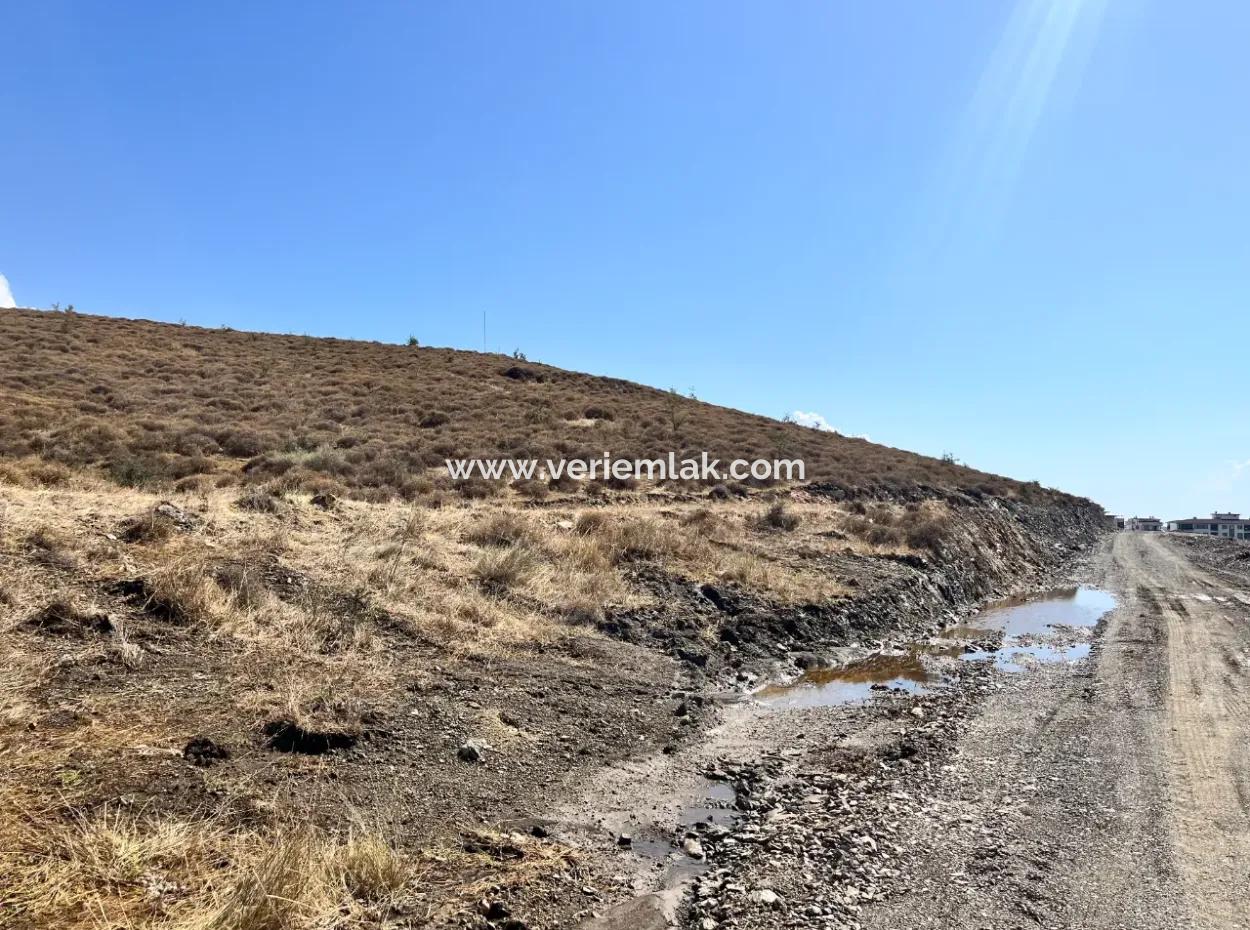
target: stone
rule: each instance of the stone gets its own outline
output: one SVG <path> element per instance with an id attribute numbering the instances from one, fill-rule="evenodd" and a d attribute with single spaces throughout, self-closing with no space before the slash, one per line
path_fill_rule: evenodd
<path id="1" fill-rule="evenodd" d="M 460 760 L 467 763 L 477 764 L 484 763 L 485 759 L 485 751 L 488 747 L 483 743 L 475 739 L 471 739 L 464 742 L 457 751 L 457 755 Z"/>

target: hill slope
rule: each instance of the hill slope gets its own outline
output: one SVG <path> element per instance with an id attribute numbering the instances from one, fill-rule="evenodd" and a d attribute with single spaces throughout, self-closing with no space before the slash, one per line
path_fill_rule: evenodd
<path id="1" fill-rule="evenodd" d="M 507 454 L 527 458 L 647 457 L 704 450 L 718 458 L 803 458 L 809 478 L 869 496 L 941 496 L 955 491 L 1042 501 L 1052 493 L 952 463 L 713 405 L 624 381 L 578 373 L 495 355 L 448 349 L 253 333 L 33 310 L 0 310 L 0 457 L 34 456 L 67 466 L 99 468 L 123 484 L 144 485 L 178 481 L 257 482 L 283 474 L 289 487 L 312 490 L 330 486 L 366 499 L 413 498 L 434 491 L 445 458 Z"/>

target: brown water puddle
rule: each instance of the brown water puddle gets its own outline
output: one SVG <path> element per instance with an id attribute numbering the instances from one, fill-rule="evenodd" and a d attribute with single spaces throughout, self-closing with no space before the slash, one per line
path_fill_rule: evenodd
<path id="1" fill-rule="evenodd" d="M 1006 599 L 989 606 L 970 618 L 967 623 L 946 629 L 940 635 L 946 638 L 974 639 L 1001 632 L 1005 638 L 1049 635 L 1055 626 L 1086 628 L 1095 626 L 1103 615 L 1115 608 L 1117 602 L 1113 594 L 1096 588 L 1082 586 L 1054 590 L 1040 594 Z"/>
<path id="2" fill-rule="evenodd" d="M 797 708 L 826 706 L 860 702 L 887 691 L 923 694 L 942 684 L 941 660 L 955 658 L 968 661 L 993 660 L 997 668 L 1009 672 L 1019 672 L 1040 664 L 1077 661 L 1090 653 L 1089 641 L 1073 641 L 1075 631 L 1088 630 L 1117 605 L 1115 597 L 1104 590 L 1080 586 L 1007 599 L 986 607 L 964 623 L 942 631 L 937 642 L 915 643 L 898 652 L 875 654 L 835 668 L 809 670 L 793 682 L 767 685 L 752 696 L 769 707 Z M 1002 644 L 997 650 L 974 650 L 965 643 L 1000 639 Z M 1089 633 L 1075 633 L 1078 638 Z"/>
<path id="3" fill-rule="evenodd" d="M 754 693 L 754 698 L 770 705 L 800 708 L 822 706 L 867 700 L 880 691 L 895 689 L 918 695 L 940 681 L 939 677 L 925 667 L 918 651 L 909 650 L 899 654 L 878 654 L 834 668 L 808 670 L 794 682 L 768 685 Z"/>

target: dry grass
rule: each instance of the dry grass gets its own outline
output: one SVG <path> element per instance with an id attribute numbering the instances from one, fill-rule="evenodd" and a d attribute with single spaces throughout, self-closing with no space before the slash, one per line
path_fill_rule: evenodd
<path id="1" fill-rule="evenodd" d="M 6 878 L 0 896 L 0 924 L 16 926 L 81 928 L 160 928 L 167 930 L 293 930 L 383 926 L 379 918 L 415 895 L 423 867 L 378 832 L 357 832 L 341 838 L 301 823 L 265 831 L 236 825 L 225 812 L 182 819 L 105 806 L 89 813 L 77 809 L 5 811 L 0 864 Z"/>
<path id="2" fill-rule="evenodd" d="M 238 507 L 238 488 L 224 487 L 171 495 L 195 519 L 173 530 L 143 519 L 163 498 L 83 473 L 54 486 L 32 482 L 0 488 L 0 864 L 0 926 L 280 930 L 384 925 L 392 905 L 425 917 L 451 911 L 498 885 L 523 885 L 537 870 L 566 868 L 558 848 L 533 846 L 516 862 L 462 849 L 438 836 L 398 843 L 385 830 L 311 830 L 280 804 L 263 768 L 251 782 L 217 782 L 216 770 L 204 769 L 205 797 L 264 800 L 266 816 L 235 817 L 231 810 L 162 809 L 118 800 L 132 789 L 107 780 L 142 759 L 176 757 L 203 720 L 209 734 L 236 725 L 261 753 L 266 724 L 281 720 L 310 732 L 368 736 L 378 719 L 390 725 L 413 711 L 412 670 L 390 651 L 406 637 L 427 645 L 440 660 L 473 659 L 475 674 L 520 651 L 594 638 L 586 628 L 612 611 L 648 605 L 652 596 L 633 579 L 640 569 L 741 588 L 778 603 L 816 603 L 844 594 L 821 558 L 848 548 L 867 554 L 943 546 L 950 518 L 941 505 L 856 507 L 803 498 L 610 499 L 595 504 L 556 496 L 533 508 L 512 492 L 431 509 L 404 502 L 341 501 L 332 511 L 314 506 L 304 492 L 288 491 L 278 512 Z M 109 612 L 123 633 L 88 624 L 82 637 L 54 636 L 26 624 L 32 616 L 60 602 L 69 618 Z M 495 745 L 523 752 L 529 736 L 491 711 L 480 711 L 474 725 Z M 264 762 L 297 783 L 320 762 L 288 755 Z M 126 669 L 165 670 L 129 691 Z M 144 653 L 123 632 L 132 623 L 144 630 Z M 97 690 L 90 683 L 101 670 L 123 670 Z M 500 845 L 525 844 L 525 839 L 495 838 Z M 784 516 L 780 532 L 768 513 Z"/>
<path id="3" fill-rule="evenodd" d="M 204 489 L 223 484 L 256 484 L 287 491 L 345 490 L 360 499 L 426 498 L 452 486 L 438 471 L 446 458 L 494 455 L 591 460 L 607 449 L 620 458 L 640 458 L 705 450 L 716 459 L 803 458 L 810 478 L 862 490 L 903 491 L 922 486 L 1004 496 L 1038 498 L 1051 492 L 947 462 L 715 406 L 647 387 L 474 352 L 229 331 L 79 315 L 68 331 L 58 313 L 0 310 L 0 484 L 59 487 L 71 479 L 71 469 L 91 468 L 123 486 Z M 468 482 L 461 493 L 485 498 L 492 490 Z M 531 486 L 519 491 L 538 499 L 544 492 Z M 257 496 L 246 500 L 268 508 L 274 503 Z"/>

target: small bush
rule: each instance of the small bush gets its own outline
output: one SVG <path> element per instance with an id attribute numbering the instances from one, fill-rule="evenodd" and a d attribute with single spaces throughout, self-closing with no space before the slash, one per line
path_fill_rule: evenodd
<path id="1" fill-rule="evenodd" d="M 518 494 L 527 499 L 535 501 L 545 500 L 549 496 L 550 492 L 548 486 L 542 482 L 535 479 L 515 481 L 511 486 Z"/>
<path id="2" fill-rule="evenodd" d="M 522 583 L 532 575 L 536 567 L 537 561 L 534 555 L 528 548 L 521 546 L 513 546 L 508 548 L 484 553 L 478 560 L 473 569 L 474 578 L 486 589 L 492 592 L 501 593 Z"/>
<path id="3" fill-rule="evenodd" d="M 449 415 L 440 411 L 434 411 L 423 416 L 420 420 L 418 425 L 424 429 L 431 429 L 446 425 L 452 421 Z"/>
<path id="4" fill-rule="evenodd" d="M 558 477 L 552 477 L 548 482 L 548 486 L 551 490 L 572 493 L 576 492 L 580 487 L 581 482 L 571 477 L 567 474 L 563 474 Z"/>
<path id="5" fill-rule="evenodd" d="M 769 507 L 757 521 L 757 526 L 763 529 L 776 530 L 788 532 L 796 530 L 801 521 L 800 517 L 789 510 L 783 501 L 777 501 Z"/>
<path id="6" fill-rule="evenodd" d="M 248 430 L 232 430 L 218 435 L 216 439 L 225 455 L 237 458 L 249 458 L 259 455 L 267 449 L 272 447 L 273 443 L 258 433 Z"/>
<path id="7" fill-rule="evenodd" d="M 240 509 L 255 512 L 275 514 L 282 514 L 286 508 L 286 501 L 271 489 L 260 487 L 252 487 L 243 493 L 235 502 L 235 506 Z"/>
<path id="8" fill-rule="evenodd" d="M 639 483 L 634 477 L 623 477 L 609 476 L 608 478 L 599 479 L 592 484 L 602 489 L 608 489 L 621 491 L 638 489 Z"/>
<path id="9" fill-rule="evenodd" d="M 214 573 L 214 577 L 217 583 L 231 598 L 237 606 L 247 609 L 259 607 L 265 602 L 267 593 L 260 571 L 253 567 L 239 562 L 230 562 L 217 567 Z"/>
<path id="10" fill-rule="evenodd" d="M 371 904 L 383 903 L 399 893 L 411 877 L 411 869 L 391 845 L 375 835 L 351 837 L 341 852 L 341 870 L 343 883 L 348 893 L 357 900 Z"/>
<path id="11" fill-rule="evenodd" d="M 915 549 L 924 549 L 933 552 L 937 552 L 949 537 L 950 533 L 949 521 L 935 516 L 924 518 L 908 527 L 905 531 L 907 545 Z"/>
<path id="12" fill-rule="evenodd" d="M 150 543 L 163 541 L 169 538 L 173 533 L 175 528 L 172 521 L 153 511 L 149 511 L 124 522 L 120 529 L 119 538 L 127 543 Z"/>
<path id="13" fill-rule="evenodd" d="M 184 559 L 161 567 L 141 583 L 137 598 L 145 611 L 179 624 L 195 622 L 212 623 L 218 615 L 222 597 L 221 589 L 203 561 L 192 559 Z"/>
<path id="14" fill-rule="evenodd" d="M 896 526 L 877 524 L 872 524 L 868 530 L 865 538 L 871 544 L 881 546 L 890 546 L 899 545 L 903 540 L 905 534 Z"/>
<path id="15" fill-rule="evenodd" d="M 116 483 L 124 487 L 141 488 L 155 483 L 161 476 L 161 469 L 152 458 L 123 455 L 110 461 L 105 468 L 106 475 Z"/>
<path id="16" fill-rule="evenodd" d="M 493 515 L 479 523 L 466 534 L 466 539 L 475 544 L 485 546 L 509 547 L 527 539 L 532 535 L 532 529 L 528 521 L 519 515 L 511 512 L 504 512 Z"/>
<path id="17" fill-rule="evenodd" d="M 455 482 L 454 488 L 464 498 L 470 500 L 480 500 L 495 496 L 499 490 L 498 486 L 485 479 L 479 478 L 468 478 Z"/>
<path id="18" fill-rule="evenodd" d="M 581 513 L 576 520 L 574 530 L 578 535 L 585 536 L 598 535 L 606 532 L 611 526 L 611 520 L 604 512 L 591 510 Z"/>

